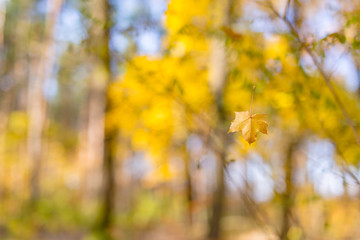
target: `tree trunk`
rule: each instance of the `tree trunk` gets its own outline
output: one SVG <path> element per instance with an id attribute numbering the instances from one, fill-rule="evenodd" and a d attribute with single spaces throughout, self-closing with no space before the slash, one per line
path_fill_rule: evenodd
<path id="1" fill-rule="evenodd" d="M 95 192 L 101 192 L 100 206 L 101 205 L 99 218 L 95 225 L 98 230 L 107 232 L 111 225 L 114 208 L 115 190 L 115 184 L 114 163 L 116 146 L 116 142 L 118 134 L 116 129 L 109 129 L 106 120 L 107 113 L 111 111 L 111 105 L 110 100 L 107 96 L 107 90 L 112 78 L 111 69 L 111 58 L 109 46 L 110 36 L 112 7 L 108 0 L 94 0 L 90 2 L 89 8 L 94 21 L 93 26 L 90 30 L 90 47 L 94 52 L 93 57 L 94 65 L 94 69 L 90 83 L 89 113 L 87 149 L 88 150 L 87 159 L 90 163 L 90 170 L 89 179 L 95 179 Z M 102 168 L 102 173 L 97 170 Z"/>
<path id="2" fill-rule="evenodd" d="M 208 237 L 212 240 L 216 240 L 221 238 L 221 228 L 220 223 L 224 208 L 225 185 L 224 172 L 224 168 L 226 153 L 226 135 L 227 131 L 223 127 L 225 119 L 225 115 L 223 107 L 223 90 L 226 83 L 227 71 L 227 59 L 225 45 L 225 36 L 215 36 L 211 38 L 210 53 L 209 78 L 209 86 L 215 98 L 216 108 L 218 115 L 218 122 L 220 127 L 219 131 L 216 131 L 216 137 L 217 139 L 213 139 L 214 144 L 213 149 L 215 150 L 216 158 L 216 188 L 214 192 L 212 209 L 210 219 Z M 214 17 L 218 21 L 214 24 L 217 29 L 219 29 L 224 26 L 228 25 L 230 5 L 228 0 L 224 1 L 218 0 L 214 2 Z"/>
<path id="3" fill-rule="evenodd" d="M 6 9 L 7 11 L 6 4 L 7 4 L 6 1 L 2 1 L 0 4 L 0 51 L 2 51 L 4 44 L 4 38 L 5 28 L 4 30 L 6 15 Z"/>
<path id="4" fill-rule="evenodd" d="M 292 225 L 292 210 L 294 205 L 295 191 L 294 185 L 293 183 L 295 175 L 296 166 L 294 156 L 293 157 L 294 150 L 297 144 L 296 142 L 291 142 L 288 149 L 284 165 L 285 178 L 285 182 L 286 186 L 284 193 L 282 195 L 282 205 L 283 211 L 282 222 L 282 226 L 280 234 L 280 240 L 284 240 L 288 239 L 287 235 Z"/>
<path id="5" fill-rule="evenodd" d="M 104 156 L 104 146 L 105 140 L 104 131 L 105 121 L 106 99 L 107 86 L 110 80 L 109 59 L 108 36 L 107 22 L 107 0 L 93 0 L 86 3 L 90 13 L 92 23 L 89 32 L 88 46 L 92 68 L 91 78 L 89 80 L 87 115 L 86 148 L 86 161 L 85 165 L 87 166 L 86 186 L 87 190 L 92 195 L 98 196 L 101 189 L 102 180 L 101 178 L 102 174 L 101 170 Z"/>
<path id="6" fill-rule="evenodd" d="M 184 164 L 185 170 L 184 168 L 185 177 L 186 189 L 186 193 L 188 216 L 188 221 L 189 225 L 191 225 L 193 221 L 193 215 L 192 217 L 193 207 L 193 191 L 191 173 L 191 158 L 186 148 L 185 143 L 183 149 L 184 160 Z"/>
<path id="7" fill-rule="evenodd" d="M 45 25 L 45 32 L 39 58 L 35 63 L 36 71 L 37 71 L 34 78 L 30 80 L 28 90 L 28 109 L 29 119 L 28 142 L 28 155 L 32 168 L 30 175 L 30 201 L 35 203 L 39 196 L 39 185 L 40 171 L 42 163 L 42 143 L 43 132 L 46 116 L 46 104 L 43 93 L 43 87 L 44 81 L 50 77 L 51 75 L 54 62 L 53 51 L 54 46 L 53 31 L 54 26 L 59 16 L 63 0 L 54 0 L 49 2 Z"/>
<path id="8" fill-rule="evenodd" d="M 100 225 L 99 225 L 101 229 L 106 230 L 111 226 L 113 213 L 114 209 L 115 191 L 115 185 L 114 162 L 116 151 L 116 145 L 117 131 L 105 132 L 105 149 L 104 153 L 103 176 L 104 181 L 103 184 L 103 198 L 102 202 L 103 208 L 100 217 Z"/>
<path id="9" fill-rule="evenodd" d="M 216 177 L 216 189 L 214 193 L 212 211 L 211 219 L 210 220 L 209 239 L 212 240 L 216 240 L 221 238 L 220 231 L 221 230 L 220 221 L 223 214 L 224 207 L 225 185 L 224 171 L 225 157 L 225 152 L 222 152 L 218 154 L 217 159 L 216 170 L 217 168 Z"/>

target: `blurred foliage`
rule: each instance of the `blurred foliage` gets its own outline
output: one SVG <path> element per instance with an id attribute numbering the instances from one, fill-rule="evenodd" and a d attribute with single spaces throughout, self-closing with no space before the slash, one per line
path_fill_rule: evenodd
<path id="1" fill-rule="evenodd" d="M 360 107 L 359 94 L 360 4 L 356 1 L 318 0 L 309 2 L 303 1 L 192 0 L 146 1 L 109 1 L 112 25 L 95 19 L 88 8 L 94 3 L 80 0 L 63 1 L 60 16 L 52 30 L 55 49 L 51 54 L 54 59 L 50 77 L 41 86 L 44 102 L 41 107 L 46 116 L 42 134 L 40 197 L 36 203 L 29 201 L 34 163 L 30 161 L 27 142 L 30 130 L 29 99 L 30 84 L 37 76 L 45 40 L 46 18 L 46 1 L 13 0 L 0 2 L 5 13 L 0 49 L 0 115 L 0 234 L 0 239 L 112 239 L 184 239 L 205 239 L 219 181 L 216 174 L 220 157 L 224 152 L 225 203 L 220 222 L 223 239 L 331 239 L 358 239 L 360 178 L 359 171 L 360 147 L 353 133 L 360 134 Z M 106 177 L 102 175 L 103 160 L 91 161 L 86 150 L 90 147 L 91 122 L 100 116 L 91 115 L 93 96 L 108 100 L 104 109 L 104 130 L 97 136 L 104 139 L 105 149 L 108 135 L 115 134 L 115 161 L 112 167 L 115 174 L 114 206 L 110 227 L 98 230 L 94 226 L 101 210 L 99 199 L 104 195 L 98 188 Z M 259 134 L 255 143 L 249 145 L 240 133 L 225 134 L 235 116 L 233 112 L 250 111 L 267 115 L 268 135 Z M 105 91 L 95 92 L 94 84 L 105 81 L 104 73 L 95 56 L 97 48 L 103 54 L 103 44 L 109 48 L 111 82 Z M 214 92 L 209 81 L 215 68 L 224 68 L 225 80 L 218 95 Z M 110 40 L 98 46 L 90 32 L 97 27 L 101 30 L 109 28 Z M 73 24 L 78 26 L 77 41 L 64 38 Z M 212 62 L 213 52 L 223 49 L 226 62 Z M 139 40 L 151 31 L 159 41 Z M 140 50 L 158 44 L 157 53 L 145 53 Z M 339 101 L 329 89 L 323 74 L 329 78 Z M 306 49 L 315 55 L 320 64 L 315 65 Z M 294 35 L 286 21 L 297 30 L 300 36 Z M 333 17 L 337 25 L 318 32 L 325 25 L 335 24 Z M 338 101 L 343 104 L 349 116 L 345 116 Z M 166 9 L 164 13 L 154 11 L 155 7 Z M 348 61 L 337 67 L 344 55 Z M 348 118 L 353 122 L 354 130 L 350 128 Z M 134 4 L 132 13 L 125 12 Z M 253 85 L 256 89 L 251 104 Z M 345 64 L 351 68 L 339 70 Z"/>

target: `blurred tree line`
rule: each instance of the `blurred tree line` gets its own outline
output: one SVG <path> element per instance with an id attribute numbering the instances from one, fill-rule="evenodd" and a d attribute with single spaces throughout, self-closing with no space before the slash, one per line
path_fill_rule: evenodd
<path id="1" fill-rule="evenodd" d="M 317 239 L 358 239 L 360 215 L 360 136 L 360 58 L 360 3 L 354 0 L 196 0 L 1 0 L 0 8 L 0 237 L 6 239 L 278 239 L 284 240 Z M 239 133 L 227 134 L 235 112 L 246 111 L 250 109 L 255 113 L 267 113 L 268 135 L 259 134 L 255 143 L 249 145 Z M 256 86 L 252 102 L 252 86 Z"/>

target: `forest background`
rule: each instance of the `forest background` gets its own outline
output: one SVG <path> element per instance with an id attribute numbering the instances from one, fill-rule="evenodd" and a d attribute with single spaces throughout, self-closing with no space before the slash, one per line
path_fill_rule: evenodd
<path id="1" fill-rule="evenodd" d="M 351 0 L 0 0 L 0 239 L 140 239 L 144 240 L 179 239 L 244 239 L 248 240 L 277 239 L 360 239 L 360 57 L 360 1 Z M 227 133 L 237 111 L 266 114 L 267 134 L 258 134 L 255 143 L 249 144 L 244 138 L 245 132 Z"/>

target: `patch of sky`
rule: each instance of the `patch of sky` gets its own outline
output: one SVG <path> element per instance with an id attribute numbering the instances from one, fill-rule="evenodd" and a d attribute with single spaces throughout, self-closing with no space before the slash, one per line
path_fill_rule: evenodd
<path id="1" fill-rule="evenodd" d="M 149 160 L 146 158 L 145 153 L 141 152 L 137 153 L 135 153 L 132 157 L 128 158 L 124 161 L 123 168 L 123 172 L 128 176 L 130 176 L 136 179 L 141 179 L 148 174 L 150 174 L 154 169 Z"/>
<path id="2" fill-rule="evenodd" d="M 342 175 L 340 169 L 335 163 L 334 158 L 335 150 L 333 144 L 328 141 L 324 140 L 319 140 L 315 141 L 309 141 L 307 145 L 307 168 L 309 180 L 313 183 L 316 192 L 321 195 L 325 197 L 336 197 L 342 195 L 344 192 Z"/>
<path id="3" fill-rule="evenodd" d="M 118 15 L 117 13 L 115 21 L 117 29 L 118 28 L 123 29 L 130 27 L 131 22 L 132 18 L 139 9 L 139 4 L 138 0 L 121 0 L 123 1 L 119 1 L 115 2 L 114 7 L 116 8 Z"/>
<path id="4" fill-rule="evenodd" d="M 340 26 L 338 19 L 333 15 L 333 13 L 326 9 L 319 9 L 314 15 L 314 16 L 309 19 L 304 23 L 306 27 L 304 28 L 309 30 L 314 37 L 319 40 L 325 37 L 329 34 L 333 33 L 339 30 Z"/>
<path id="5" fill-rule="evenodd" d="M 240 190 L 244 190 L 245 188 L 245 171 L 244 162 L 241 160 L 236 160 L 238 161 L 230 162 L 227 167 L 227 171 L 228 175 L 224 175 L 227 180 L 228 189 L 232 192 L 236 192 Z"/>
<path id="6" fill-rule="evenodd" d="M 110 49 L 117 52 L 124 53 L 127 49 L 129 45 L 129 41 L 128 37 L 127 37 L 122 34 L 113 33 L 110 42 Z"/>
<path id="7" fill-rule="evenodd" d="M 58 83 L 56 79 L 54 78 L 48 78 L 50 79 L 46 79 L 43 86 L 43 91 L 46 99 L 51 100 L 55 98 L 57 94 L 58 90 Z"/>
<path id="8" fill-rule="evenodd" d="M 227 176 L 227 183 L 231 191 L 236 191 L 240 189 L 244 189 L 246 178 L 252 190 L 252 196 L 256 202 L 263 202 L 268 200 L 272 198 L 273 194 L 274 186 L 274 182 L 271 176 L 271 169 L 269 165 L 263 161 L 261 157 L 257 154 L 253 154 L 245 161 L 236 161 L 231 163 L 227 169 L 230 176 Z"/>
<path id="9" fill-rule="evenodd" d="M 143 55 L 155 55 L 159 53 L 161 49 L 161 39 L 163 30 L 162 29 L 161 22 L 168 3 L 164 0 L 152 0 L 148 1 L 136 0 L 124 0 L 122 1 L 118 1 L 114 6 L 117 10 L 115 30 L 113 32 L 112 49 L 120 52 L 124 52 L 128 46 L 129 42 L 127 35 L 132 37 L 138 48 L 138 54 Z"/>
<path id="10" fill-rule="evenodd" d="M 82 18 L 80 12 L 69 5 L 65 5 L 62 10 L 59 21 L 55 28 L 55 39 L 58 41 L 68 42 L 76 44 L 80 44 L 82 40 L 86 39 L 86 30 L 82 23 Z"/>
<path id="11" fill-rule="evenodd" d="M 354 61 L 351 55 L 343 47 L 339 45 L 332 46 L 325 51 L 324 66 L 326 71 L 333 80 L 337 79 L 338 80 L 344 80 L 344 85 L 348 91 L 355 92 L 359 87 L 358 72 L 355 65 Z M 308 54 L 304 54 L 300 60 L 300 64 L 306 72 L 310 74 L 317 70 L 311 58 Z M 319 57 L 319 61 L 321 60 Z"/>
<path id="12" fill-rule="evenodd" d="M 146 30 L 139 34 L 136 40 L 135 40 L 138 46 L 138 53 L 141 55 L 154 55 L 158 54 L 161 48 L 160 44 L 161 38 L 159 31 L 153 30 Z"/>
<path id="13" fill-rule="evenodd" d="M 341 46 L 332 46 L 326 53 L 325 63 L 325 67 L 328 72 L 332 73 L 333 76 L 337 77 L 341 77 L 345 79 L 345 85 L 348 90 L 353 92 L 357 90 L 359 86 L 358 75 L 352 56 Z"/>
<path id="14" fill-rule="evenodd" d="M 244 4 L 243 7 L 243 18 L 246 22 L 250 23 L 250 30 L 254 32 L 267 33 L 271 33 L 275 31 L 276 29 L 274 25 L 269 23 L 272 21 L 269 17 L 268 13 L 259 8 L 258 4 L 252 3 L 248 3 L 250 4 Z M 239 31 L 240 30 L 246 30 L 247 27 L 240 23 L 243 21 L 239 21 L 239 24 L 236 24 Z"/>
<path id="15" fill-rule="evenodd" d="M 43 14 L 45 15 L 48 10 L 48 5 L 47 7 L 48 1 L 49 0 L 40 0 L 36 2 L 34 6 L 35 7 L 34 10 L 35 11 L 38 13 Z"/>
<path id="16" fill-rule="evenodd" d="M 164 18 L 164 12 L 166 11 L 167 7 L 167 1 L 165 0 L 150 0 L 148 5 L 149 7 L 152 18 L 157 21 L 162 21 Z"/>
<path id="17" fill-rule="evenodd" d="M 216 172 L 217 168 L 216 160 L 217 162 L 214 152 L 210 151 L 207 152 L 207 153 L 201 156 L 199 170 L 204 177 L 205 179 L 205 191 L 209 193 L 213 190 L 216 185 Z"/>

